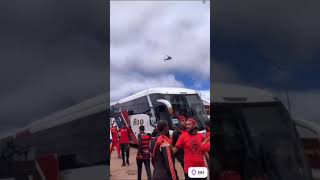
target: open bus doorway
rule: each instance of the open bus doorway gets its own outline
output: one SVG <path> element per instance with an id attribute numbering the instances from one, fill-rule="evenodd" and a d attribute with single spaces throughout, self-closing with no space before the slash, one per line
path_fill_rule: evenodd
<path id="1" fill-rule="evenodd" d="M 201 99 L 198 94 L 193 94 L 189 95 L 185 94 L 152 94 L 150 95 L 155 111 L 156 120 L 159 121 L 160 119 L 168 121 L 169 126 L 172 131 L 178 124 L 178 115 L 182 115 L 187 118 L 192 117 L 197 121 L 197 127 L 199 131 L 204 131 L 204 123 L 208 118 L 206 113 Z M 161 100 L 161 102 L 158 101 Z"/>

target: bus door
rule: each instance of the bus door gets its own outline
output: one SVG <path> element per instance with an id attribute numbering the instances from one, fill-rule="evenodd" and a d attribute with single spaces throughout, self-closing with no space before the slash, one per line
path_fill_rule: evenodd
<path id="1" fill-rule="evenodd" d="M 215 105 L 214 112 L 213 120 L 214 126 L 213 133 L 214 131 L 214 135 L 213 148 L 214 146 L 212 165 L 215 170 L 214 177 L 219 179 L 226 173 L 231 173 L 238 176 L 244 177 L 243 175 L 244 155 L 244 142 L 241 133 L 239 125 L 239 116 L 237 111 L 231 107 L 227 107 L 219 105 Z"/>
<path id="2" fill-rule="evenodd" d="M 167 121 L 169 126 L 170 131 L 171 130 L 175 129 L 174 128 L 172 120 L 172 106 L 170 102 L 166 100 L 162 99 L 158 99 L 154 104 L 155 104 L 155 114 L 157 121 L 162 120 Z"/>

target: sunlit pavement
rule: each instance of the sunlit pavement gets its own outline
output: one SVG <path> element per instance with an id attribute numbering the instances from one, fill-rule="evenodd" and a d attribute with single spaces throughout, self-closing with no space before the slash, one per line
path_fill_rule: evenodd
<path id="1" fill-rule="evenodd" d="M 130 147 L 130 166 L 127 166 L 121 167 L 122 163 L 122 159 L 118 157 L 116 149 L 113 150 L 110 161 L 110 171 L 111 175 L 110 179 L 113 180 L 136 180 L 137 178 L 137 169 L 136 160 L 137 148 L 133 147 Z M 176 167 L 178 174 L 180 180 L 184 180 L 184 177 L 183 170 L 179 162 L 176 161 Z M 142 170 L 142 178 L 143 180 L 147 180 L 147 176 L 144 165 L 143 163 Z M 151 163 L 150 167 L 151 169 L 151 173 L 153 173 L 153 167 Z"/>

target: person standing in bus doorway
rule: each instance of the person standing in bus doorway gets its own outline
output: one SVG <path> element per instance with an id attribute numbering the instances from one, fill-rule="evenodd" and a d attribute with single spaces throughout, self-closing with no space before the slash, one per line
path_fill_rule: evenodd
<path id="1" fill-rule="evenodd" d="M 174 157 L 172 151 L 171 143 L 172 143 L 170 138 L 169 135 L 169 126 L 167 122 L 163 120 L 159 120 L 157 124 L 157 128 L 159 131 L 159 135 L 156 139 L 155 145 L 151 147 L 152 153 L 152 163 L 154 167 L 153 176 L 152 180 L 178 180 L 177 172 L 175 168 Z"/>
<path id="2" fill-rule="evenodd" d="M 186 122 L 186 125 L 187 133 L 182 134 L 179 138 L 174 148 L 173 149 L 173 153 L 176 154 L 179 150 L 184 149 L 184 167 L 185 179 L 188 180 L 193 179 L 188 176 L 188 171 L 189 167 L 206 167 L 203 156 L 203 152 L 201 149 L 201 145 L 204 140 L 204 139 L 203 135 L 197 132 L 196 126 L 196 122 L 193 118 L 189 118 Z M 206 180 L 208 178 L 202 178 L 202 180 Z M 196 180 L 200 180 L 199 178 Z"/>
<path id="3" fill-rule="evenodd" d="M 127 127 L 128 126 L 124 123 L 122 127 L 120 129 L 120 139 L 119 143 L 120 141 L 120 146 L 122 155 L 122 159 L 123 163 L 122 162 L 122 167 L 126 165 L 125 163 L 127 163 L 128 166 L 129 164 L 129 149 L 130 137 L 130 133 L 131 129 Z"/>
<path id="4" fill-rule="evenodd" d="M 115 147 L 116 147 L 118 155 L 118 158 L 121 158 L 120 151 L 120 146 L 118 136 L 119 129 L 118 131 L 117 126 L 115 123 L 111 129 L 112 139 L 112 144 L 110 150 L 110 159 L 111 157 L 112 152 L 114 148 Z"/>
<path id="5" fill-rule="evenodd" d="M 151 176 L 150 161 L 150 147 L 151 135 L 144 132 L 145 130 L 144 126 L 140 126 L 139 129 L 140 133 L 138 135 L 138 143 L 139 143 L 137 155 L 136 159 L 137 163 L 138 171 L 138 180 L 141 180 L 142 166 L 143 162 L 144 163 L 148 179 L 149 180 L 151 180 Z"/>
<path id="6" fill-rule="evenodd" d="M 172 135 L 172 146 L 175 146 L 177 141 L 181 134 L 185 133 L 186 131 L 187 133 L 185 121 L 186 120 L 185 117 L 186 116 L 180 115 L 178 117 L 179 124 L 175 129 Z M 183 170 L 184 168 L 184 151 L 182 148 L 175 156 L 180 163 L 182 167 Z"/>

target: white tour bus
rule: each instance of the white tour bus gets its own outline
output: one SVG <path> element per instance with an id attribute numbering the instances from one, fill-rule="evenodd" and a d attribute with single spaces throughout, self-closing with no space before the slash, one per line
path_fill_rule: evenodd
<path id="1" fill-rule="evenodd" d="M 210 177 L 213 178 L 225 177 L 229 175 L 241 177 L 241 179 L 250 179 L 254 176 L 264 179 L 283 180 L 307 180 L 312 179 L 311 171 L 306 162 L 301 142 L 298 135 L 294 122 L 291 118 L 287 110 L 281 102 L 270 93 L 261 89 L 250 87 L 231 84 L 213 83 L 211 91 L 212 91 L 211 102 L 213 114 L 211 118 L 213 126 L 212 132 L 213 138 L 212 143 L 213 150 L 210 157 L 211 167 L 215 170 L 210 172 Z"/>
<path id="2" fill-rule="evenodd" d="M 109 166 L 109 156 L 108 152 L 109 146 L 108 138 L 109 134 L 108 129 L 108 111 L 109 103 L 106 95 L 100 95 L 68 108 L 57 112 L 44 118 L 34 122 L 27 126 L 13 133 L 0 138 L 0 179 L 25 176 L 40 173 L 39 167 L 35 167 L 35 161 L 38 157 L 55 154 L 58 160 L 59 166 L 59 175 L 61 180 L 101 179 L 106 179 Z"/>
<path id="3" fill-rule="evenodd" d="M 207 119 L 207 115 L 204 108 L 202 101 L 199 95 L 196 91 L 189 89 L 181 88 L 163 87 L 160 88 L 151 88 L 137 93 L 126 98 L 122 99 L 115 103 L 111 104 L 111 111 L 117 111 L 125 110 L 129 111 L 129 124 L 133 131 L 136 136 L 139 132 L 139 126 L 144 125 L 147 132 L 153 132 L 156 126 L 158 120 L 165 120 L 168 122 L 170 129 L 170 134 L 172 133 L 174 128 L 178 123 L 177 115 L 183 115 L 186 117 L 193 117 L 197 122 L 198 133 L 205 133 L 204 127 L 204 123 Z"/>

